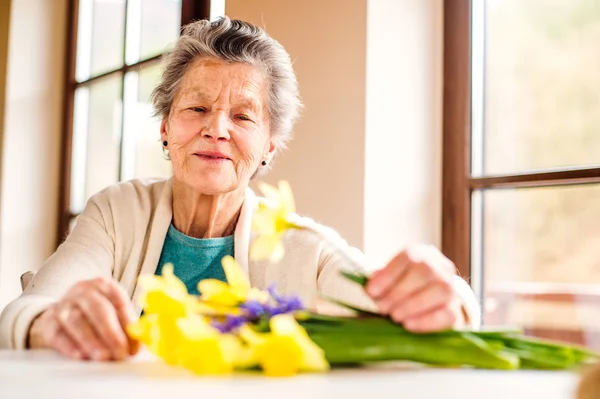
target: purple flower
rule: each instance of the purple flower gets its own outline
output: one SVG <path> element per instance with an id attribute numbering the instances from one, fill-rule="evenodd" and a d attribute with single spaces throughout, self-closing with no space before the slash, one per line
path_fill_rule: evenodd
<path id="1" fill-rule="evenodd" d="M 281 299 L 281 297 L 278 293 L 276 289 L 276 285 L 275 284 L 271 284 L 267 289 L 271 297 L 277 302 Z"/>
<path id="2" fill-rule="evenodd" d="M 241 310 L 241 314 L 237 315 L 227 315 L 224 320 L 220 318 L 213 319 L 210 324 L 224 334 L 235 330 L 244 324 L 255 322 L 264 317 L 268 319 L 276 315 L 289 313 L 305 309 L 299 297 L 292 295 L 286 297 L 277 293 L 274 284 L 267 289 L 272 299 L 267 303 L 262 303 L 255 300 L 249 300 L 244 302 L 239 305 L 239 309 Z"/>
<path id="3" fill-rule="evenodd" d="M 275 286 L 271 285 L 268 289 L 268 291 L 272 298 L 274 299 L 275 303 L 274 305 L 269 305 L 267 313 L 271 316 L 288 313 L 304 309 L 302 302 L 299 297 L 292 295 L 285 297 L 277 293 Z"/>
<path id="4" fill-rule="evenodd" d="M 285 313 L 297 311 L 305 309 L 299 297 L 293 296 L 291 296 L 287 298 L 284 298 L 279 302 L 278 307 L 281 311 Z"/>
<path id="5" fill-rule="evenodd" d="M 265 305 L 257 301 L 246 301 L 240 305 L 240 309 L 243 310 L 248 320 L 256 320 L 268 312 Z"/>
<path id="6" fill-rule="evenodd" d="M 217 329 L 222 333 L 227 333 L 231 332 L 235 330 L 247 322 L 246 318 L 243 316 L 239 316 L 227 315 L 224 321 L 220 321 L 213 319 L 210 324 Z"/>

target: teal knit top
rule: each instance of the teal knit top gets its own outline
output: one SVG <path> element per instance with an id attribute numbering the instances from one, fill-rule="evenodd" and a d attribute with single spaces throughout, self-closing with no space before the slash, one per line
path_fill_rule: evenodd
<path id="1" fill-rule="evenodd" d="M 190 294 L 198 295 L 197 283 L 201 280 L 211 278 L 226 281 L 225 274 L 221 264 L 221 259 L 227 255 L 234 256 L 234 235 L 220 238 L 199 239 L 188 236 L 179 231 L 171 224 L 168 231 L 163 247 L 157 269 L 155 274 L 160 275 L 165 264 L 169 263 L 173 264 L 175 275 L 184 282 Z"/>

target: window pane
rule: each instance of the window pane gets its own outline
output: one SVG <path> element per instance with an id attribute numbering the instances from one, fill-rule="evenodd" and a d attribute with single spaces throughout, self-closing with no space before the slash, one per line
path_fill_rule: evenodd
<path id="1" fill-rule="evenodd" d="M 517 324 L 525 327 L 535 334 L 582 341 L 600 350 L 600 244 L 600 184 L 562 187 L 488 191 L 484 193 L 483 229 L 484 233 L 483 261 L 485 284 L 486 323 L 491 324 Z"/>
<path id="2" fill-rule="evenodd" d="M 141 30 L 140 53 L 141 59 L 148 58 L 162 53 L 167 45 L 176 41 L 179 35 L 181 19 L 181 0 L 143 0 L 141 12 Z"/>
<path id="3" fill-rule="evenodd" d="M 78 81 L 83 81 L 93 76 L 120 68 L 123 64 L 124 41 L 125 35 L 125 0 L 80 0 L 79 11 L 76 77 Z"/>
<path id="4" fill-rule="evenodd" d="M 210 3 L 210 20 L 213 21 L 220 17 L 224 16 L 225 14 L 225 0 L 211 0 Z"/>
<path id="5" fill-rule="evenodd" d="M 121 88 L 122 82 L 121 75 L 117 74 L 94 82 L 88 86 L 79 87 L 75 94 L 74 132 L 72 153 L 71 212 L 81 212 L 88 198 L 105 187 L 118 181 L 119 154 L 122 106 L 121 97 Z"/>
<path id="6" fill-rule="evenodd" d="M 177 40 L 180 31 L 181 13 L 181 0 L 128 0 L 127 47 L 126 62 L 130 64 L 161 54 L 169 44 L 173 43 Z"/>
<path id="7" fill-rule="evenodd" d="M 600 163 L 600 69 L 600 0 L 486 0 L 485 141 L 485 174 L 513 173 L 527 170 Z"/>
<path id="8" fill-rule="evenodd" d="M 160 65 L 156 65 L 144 67 L 140 72 L 131 72 L 127 74 L 125 81 L 125 122 L 123 156 L 123 179 L 151 177 L 171 177 L 171 163 L 163 155 L 160 137 L 160 118 L 153 117 L 153 108 L 150 102 L 150 94 L 159 81 L 161 69 Z"/>

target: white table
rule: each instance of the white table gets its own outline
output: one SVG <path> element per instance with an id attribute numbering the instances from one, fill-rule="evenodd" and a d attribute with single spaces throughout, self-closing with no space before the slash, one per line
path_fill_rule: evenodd
<path id="1" fill-rule="evenodd" d="M 406 364 L 390 364 L 384 367 L 336 370 L 328 374 L 302 375 L 290 378 L 267 378 L 258 374 L 244 374 L 220 377 L 197 377 L 183 369 L 167 366 L 147 353 L 143 353 L 126 362 L 118 363 L 75 362 L 66 360 L 49 351 L 0 351 L 0 398 L 55 398 L 59 399 L 78 398 L 142 398 L 197 399 L 232 398 L 240 399 L 253 398 L 301 399 L 392 398 L 406 399 L 411 398 L 459 399 L 478 398 L 486 399 L 505 398 L 513 399 L 522 398 L 572 398 L 578 381 L 578 375 L 565 372 L 547 372 L 529 371 L 507 372 L 459 369 L 429 369 Z"/>

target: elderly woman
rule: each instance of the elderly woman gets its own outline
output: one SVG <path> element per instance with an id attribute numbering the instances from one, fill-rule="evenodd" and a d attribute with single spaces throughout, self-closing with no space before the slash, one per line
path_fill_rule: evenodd
<path id="1" fill-rule="evenodd" d="M 200 21 L 188 25 L 176 45 L 165 55 L 163 78 L 151 97 L 157 113 L 162 119 L 161 128 L 162 145 L 173 166 L 173 177 L 165 181 L 134 180 L 108 187 L 90 199 L 68 238 L 47 261 L 22 294 L 4 310 L 0 319 L 0 346 L 7 348 L 51 348 L 73 359 L 120 360 L 136 352 L 136 345 L 127 338 L 124 327 L 141 314 L 135 300 L 139 296 L 138 277 L 143 274 L 160 273 L 166 263 L 173 263 L 175 274 L 195 293 L 198 281 L 207 278 L 226 279 L 220 261 L 226 255 L 233 255 L 246 272 L 253 287 L 265 288 L 274 282 L 282 292 L 297 293 L 310 308 L 323 311 L 318 302 L 318 292 L 352 303 L 374 306 L 408 329 L 419 332 L 445 329 L 465 322 L 476 324 L 478 319 L 477 304 L 467 284 L 457 276 L 453 264 L 433 247 L 425 246 L 402 252 L 373 274 L 365 290 L 341 277 L 339 271 L 355 251 L 329 229 L 308 221 L 324 231 L 347 256 L 335 256 L 327 242 L 301 230 L 290 231 L 284 238 L 285 256 L 278 264 L 250 260 L 248 253 L 252 238 L 250 225 L 258 200 L 249 188 L 251 179 L 267 170 L 276 154 L 288 141 L 301 106 L 296 79 L 289 56 L 281 45 L 260 29 L 248 23 L 224 18 L 216 22 Z"/>

